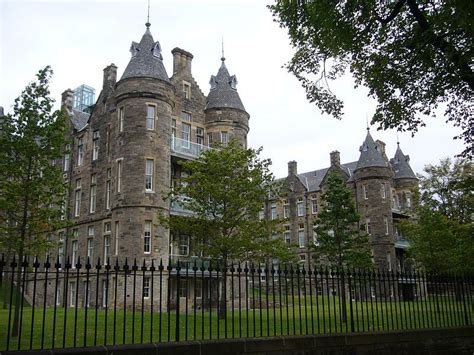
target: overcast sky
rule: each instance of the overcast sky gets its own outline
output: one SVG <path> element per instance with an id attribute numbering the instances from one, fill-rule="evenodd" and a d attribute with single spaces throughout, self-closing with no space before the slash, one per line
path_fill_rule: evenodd
<path id="1" fill-rule="evenodd" d="M 177 46 L 194 54 L 192 72 L 202 91 L 207 95 L 209 91 L 209 77 L 217 73 L 220 63 L 222 37 L 224 41 L 227 69 L 238 78 L 238 91 L 250 118 L 249 146 L 256 148 L 263 145 L 262 157 L 272 158 L 274 175 L 281 177 L 287 175 L 287 161 L 297 160 L 300 173 L 329 166 L 329 153 L 334 150 L 340 151 L 342 163 L 358 160 L 359 148 L 366 135 L 366 117 L 370 118 L 375 109 L 375 102 L 368 98 L 366 88 L 356 88 L 349 76 L 331 84 L 331 88 L 345 103 L 345 115 L 342 122 L 321 114 L 317 107 L 307 102 L 304 91 L 295 78 L 282 67 L 293 55 L 286 31 L 276 24 L 266 6 L 272 0 L 151 0 L 150 20 L 153 37 L 162 45 L 164 61 L 168 74 L 172 75 L 172 49 Z M 147 0 L 123 1 L 46 1 L 0 0 L 0 106 L 10 113 L 14 100 L 39 69 L 50 64 L 54 71 L 51 93 L 58 103 L 63 90 L 85 84 L 96 88 L 96 98 L 102 85 L 103 68 L 112 63 L 117 64 L 119 79 L 130 58 L 129 48 L 131 41 L 139 42 L 145 30 Z M 436 119 L 428 118 L 426 126 L 412 138 L 410 133 L 399 134 L 402 150 L 410 155 L 412 168 L 421 173 L 425 164 L 438 163 L 440 158 L 453 156 L 463 150 L 461 142 L 451 140 L 458 132 L 440 116 Z M 376 127 L 371 127 L 372 137 L 386 141 L 389 158 L 395 154 L 397 137 L 395 131 L 377 131 Z"/>

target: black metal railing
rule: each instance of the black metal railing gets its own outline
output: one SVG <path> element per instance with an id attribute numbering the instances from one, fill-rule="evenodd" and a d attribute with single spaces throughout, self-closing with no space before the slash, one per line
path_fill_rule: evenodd
<path id="1" fill-rule="evenodd" d="M 280 266 L 247 263 L 234 263 L 224 267 L 217 262 L 201 263 L 159 261 L 123 263 L 117 261 L 92 264 L 79 259 L 72 264 L 69 259 L 40 262 L 36 260 L 6 260 L 2 258 L 0 267 L 0 351 L 76 347 L 99 345 L 160 342 L 230 338 L 403 330 L 474 325 L 474 285 L 472 277 L 459 274 L 428 274 L 420 270 L 401 272 L 382 270 L 370 270 L 311 268 L 290 265 Z"/>

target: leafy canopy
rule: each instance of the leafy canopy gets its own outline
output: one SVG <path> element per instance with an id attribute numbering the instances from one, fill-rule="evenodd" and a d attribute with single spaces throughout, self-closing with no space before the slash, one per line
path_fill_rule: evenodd
<path id="1" fill-rule="evenodd" d="M 473 58 L 474 50 L 474 2 L 470 0 L 438 1 L 398 0 L 393 1 L 341 0 L 277 0 L 275 4 L 269 7 L 280 26 L 287 28 L 291 42 L 296 51 L 287 67 L 297 78 L 306 90 L 308 99 L 316 104 L 322 111 L 340 119 L 343 113 L 343 102 L 329 90 L 328 81 L 338 78 L 349 70 L 355 79 L 356 85 L 365 85 L 369 90 L 369 95 L 377 100 L 378 104 L 371 123 L 378 123 L 381 129 L 393 128 L 415 132 L 421 126 L 425 126 L 423 115 L 434 116 L 439 105 L 443 104 L 447 120 L 460 127 L 462 132 L 457 138 L 463 139 L 465 144 L 463 155 L 472 158 L 474 154 L 474 125 L 472 101 L 474 89 Z"/>
<path id="2" fill-rule="evenodd" d="M 66 126 L 66 114 L 60 111 L 52 112 L 54 100 L 50 98 L 50 94 L 48 85 L 52 74 L 52 69 L 48 66 L 37 73 L 35 81 L 29 84 L 15 101 L 13 113 L 0 118 L 0 249 L 7 252 L 11 251 L 21 256 L 27 253 L 35 253 L 47 247 L 46 233 L 57 229 L 66 223 L 61 219 L 66 189 L 60 168 L 52 163 L 62 157 L 65 142 L 64 137 Z"/>
<path id="3" fill-rule="evenodd" d="M 405 222 L 402 226 L 411 243 L 410 252 L 414 259 L 421 263 L 429 270 L 437 272 L 474 272 L 474 227 L 472 219 L 474 215 L 474 171 L 472 162 L 457 160 L 453 165 L 450 159 L 440 160 L 440 165 L 427 165 L 424 170 L 427 175 L 419 175 L 420 183 L 420 202 L 417 208 L 417 221 Z"/>
<path id="4" fill-rule="evenodd" d="M 315 224 L 315 228 L 318 244 L 313 247 L 315 254 L 321 263 L 328 262 L 330 266 L 341 267 L 366 267 L 371 266 L 371 247 L 367 235 L 359 230 L 359 223 L 360 217 L 357 213 L 351 191 L 346 185 L 342 177 L 336 171 L 330 171 L 321 200 L 322 208 L 317 217 Z"/>
<path id="5" fill-rule="evenodd" d="M 226 146 L 222 146 L 204 152 L 198 159 L 181 162 L 182 168 L 191 174 L 183 178 L 183 183 L 174 190 L 168 197 L 180 203 L 184 209 L 190 212 L 187 217 L 171 216 L 160 216 L 161 220 L 173 231 L 177 231 L 192 236 L 195 243 L 195 248 L 200 246 L 205 254 L 215 259 L 226 260 L 264 260 L 271 257 L 284 261 L 292 258 L 291 253 L 281 240 L 270 240 L 269 236 L 276 230 L 279 220 L 261 220 L 257 217 L 269 195 L 278 196 L 278 188 L 269 169 L 271 160 L 258 158 L 261 150 L 242 149 L 236 141 L 232 141 Z"/>

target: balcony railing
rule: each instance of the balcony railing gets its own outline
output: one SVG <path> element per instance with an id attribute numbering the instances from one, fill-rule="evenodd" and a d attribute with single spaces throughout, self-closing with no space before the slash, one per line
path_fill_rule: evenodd
<path id="1" fill-rule="evenodd" d="M 193 157 L 197 157 L 203 152 L 212 148 L 204 145 L 191 142 L 188 140 L 184 140 L 176 137 L 172 137 L 171 142 L 171 151 L 178 154 Z"/>

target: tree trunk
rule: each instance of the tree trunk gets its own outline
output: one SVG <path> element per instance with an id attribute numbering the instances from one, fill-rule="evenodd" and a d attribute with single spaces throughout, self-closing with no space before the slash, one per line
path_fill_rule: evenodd
<path id="1" fill-rule="evenodd" d="M 17 337 L 19 333 L 19 320 L 21 296 L 22 293 L 20 289 L 21 283 L 21 279 L 22 271 L 21 273 L 23 256 L 23 251 L 21 248 L 18 258 L 18 268 L 16 278 L 16 289 L 13 285 L 11 292 L 15 292 L 15 300 L 14 302 L 15 306 L 13 324 L 11 333 L 12 337 Z"/>
<path id="2" fill-rule="evenodd" d="M 341 307 L 342 315 L 341 313 L 342 322 L 345 323 L 347 322 L 346 295 L 346 291 L 344 275 L 342 273 L 340 278 L 341 286 L 341 290 L 340 297 Z"/>

